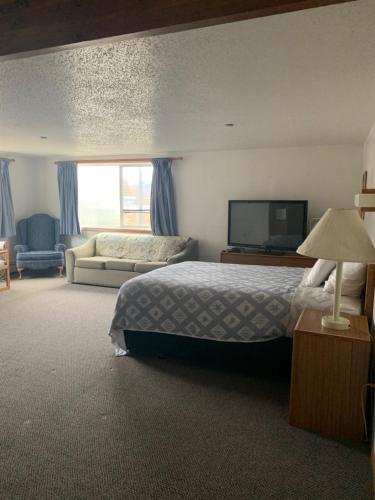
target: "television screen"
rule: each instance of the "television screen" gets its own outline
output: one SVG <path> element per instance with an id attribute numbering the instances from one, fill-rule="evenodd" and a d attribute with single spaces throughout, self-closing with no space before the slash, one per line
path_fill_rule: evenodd
<path id="1" fill-rule="evenodd" d="M 228 233 L 228 244 L 237 247 L 247 247 L 262 248 L 266 250 L 276 249 L 293 251 L 303 242 L 306 236 L 307 216 L 307 201 L 270 201 L 250 200 L 246 201 L 234 200 L 229 200 Z"/>

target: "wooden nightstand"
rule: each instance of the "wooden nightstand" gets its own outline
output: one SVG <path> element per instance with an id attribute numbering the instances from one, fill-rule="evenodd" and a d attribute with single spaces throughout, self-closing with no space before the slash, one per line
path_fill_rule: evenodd
<path id="1" fill-rule="evenodd" d="M 313 310 L 303 311 L 295 328 L 293 343 L 291 391 L 289 413 L 289 423 L 294 426 L 338 438 L 349 438 L 359 440 L 363 438 L 364 426 L 361 409 L 361 400 L 362 388 L 368 381 L 371 340 L 366 316 L 355 316 L 344 314 L 351 322 L 350 330 L 341 331 L 328 329 L 321 327 L 322 312 Z"/>

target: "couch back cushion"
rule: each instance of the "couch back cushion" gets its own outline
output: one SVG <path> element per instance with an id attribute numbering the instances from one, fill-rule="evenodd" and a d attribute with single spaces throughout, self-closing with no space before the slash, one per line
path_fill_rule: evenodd
<path id="1" fill-rule="evenodd" d="M 96 255 L 120 258 L 157 262 L 165 262 L 170 257 L 178 253 L 184 249 L 190 238 L 175 236 L 130 235 L 114 233 L 101 233 L 96 236 Z"/>

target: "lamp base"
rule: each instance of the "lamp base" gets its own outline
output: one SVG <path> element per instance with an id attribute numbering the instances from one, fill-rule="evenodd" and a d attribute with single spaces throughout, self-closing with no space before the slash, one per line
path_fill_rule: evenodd
<path id="1" fill-rule="evenodd" d="M 326 315 L 328 316 L 323 316 L 321 322 L 322 326 L 329 329 L 340 330 L 345 330 L 350 328 L 350 321 L 346 318 L 339 316 L 335 318 L 331 315 Z"/>

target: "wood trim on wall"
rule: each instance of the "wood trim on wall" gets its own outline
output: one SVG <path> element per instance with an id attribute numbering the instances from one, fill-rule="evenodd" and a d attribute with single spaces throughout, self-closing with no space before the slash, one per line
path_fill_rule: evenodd
<path id="1" fill-rule="evenodd" d="M 372 324 L 374 304 L 375 286 L 375 264 L 368 264 L 367 269 L 367 274 L 365 291 L 364 304 L 364 314 L 368 317 L 370 329 Z"/>
<path id="2" fill-rule="evenodd" d="M 82 227 L 80 232 L 104 232 L 119 233 L 140 234 L 152 234 L 152 230 L 140 229 L 132 229 L 116 227 Z"/>
<path id="3" fill-rule="evenodd" d="M 80 164 L 87 164 L 91 165 L 97 164 L 101 165 L 102 164 L 116 165 L 129 164 L 139 164 L 150 163 L 154 158 L 144 158 L 110 159 L 102 159 L 84 160 L 86 159 L 78 160 L 68 160 L 75 163 Z M 183 157 L 173 157 L 165 156 L 169 159 L 175 161 L 179 160 L 183 160 Z M 66 161 L 64 160 L 60 160 L 53 163 L 57 164 L 61 161 Z"/>
<path id="4" fill-rule="evenodd" d="M 118 0 L 30 0 L 26 1 L 14 0 L 1 1 L 0 24 L 0 58 L 30 55 L 43 52 L 51 52 L 63 49 L 70 45 L 78 46 L 103 40 L 108 41 L 133 36 L 161 34 L 237 21 L 341 3 L 358 0 L 201 0 Z"/>

